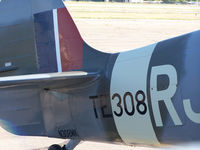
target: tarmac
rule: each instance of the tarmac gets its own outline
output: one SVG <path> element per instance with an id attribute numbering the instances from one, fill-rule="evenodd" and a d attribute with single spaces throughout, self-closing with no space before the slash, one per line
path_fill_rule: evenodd
<path id="1" fill-rule="evenodd" d="M 77 25 L 83 38 L 88 44 L 97 49 L 106 52 L 113 52 L 111 53 L 122 51 L 131 50 L 137 48 L 163 40 L 176 36 L 197 30 L 199 29 L 200 21 L 186 21 L 164 20 L 108 20 L 82 19 L 75 19 L 75 22 Z M 52 144 L 66 142 L 66 140 L 54 139 L 50 138 L 34 137 L 21 137 L 11 134 L 4 130 L 5 129 L 0 128 L 0 150 L 9 150 L 13 149 L 18 150 L 35 150 L 44 149 Z M 74 150 L 153 150 L 154 148 L 137 147 L 133 147 L 121 145 L 99 143 L 93 142 L 88 142 L 84 141 L 79 144 Z"/>
<path id="2" fill-rule="evenodd" d="M 177 36 L 198 30 L 200 30 L 200 20 L 187 21 L 183 20 L 131 20 L 115 19 L 117 20 L 111 19 L 74 19 L 77 26 L 84 40 L 91 46 L 101 51 L 108 52 L 117 52 L 129 50 L 142 47 L 151 44 Z"/>

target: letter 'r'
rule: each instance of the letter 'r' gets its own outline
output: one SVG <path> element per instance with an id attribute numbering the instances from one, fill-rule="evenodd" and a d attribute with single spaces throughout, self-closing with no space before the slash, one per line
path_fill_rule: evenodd
<path id="1" fill-rule="evenodd" d="M 150 84 L 151 92 L 150 90 L 153 115 L 155 120 L 156 126 L 160 127 L 163 126 L 163 122 L 161 116 L 159 105 L 159 101 L 163 101 L 175 125 L 182 125 L 182 123 L 176 111 L 172 101 L 172 98 L 176 92 L 177 86 L 177 73 L 175 68 L 171 65 L 161 65 L 163 66 L 158 66 L 152 67 L 150 80 Z M 158 78 L 156 78 L 160 75 L 167 75 L 169 79 L 169 84 L 168 88 L 160 91 L 158 91 L 158 87 L 157 81 L 158 83 Z"/>

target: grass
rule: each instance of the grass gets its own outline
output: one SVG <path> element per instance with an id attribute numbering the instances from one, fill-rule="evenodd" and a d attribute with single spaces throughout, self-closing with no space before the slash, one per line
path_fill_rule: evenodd
<path id="1" fill-rule="evenodd" d="M 131 19 L 135 20 L 144 19 L 173 20 L 200 20 L 200 6 L 190 5 L 184 5 L 162 4 L 143 4 L 121 3 L 115 3 L 107 2 L 109 3 L 99 2 L 65 2 L 65 3 L 73 18 L 77 18 L 98 19 Z"/>

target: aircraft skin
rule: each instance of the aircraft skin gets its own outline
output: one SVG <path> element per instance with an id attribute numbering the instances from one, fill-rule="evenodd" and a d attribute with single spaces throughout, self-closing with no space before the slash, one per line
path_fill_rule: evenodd
<path id="1" fill-rule="evenodd" d="M 111 54 L 98 51 L 86 44 L 80 35 L 62 0 L 0 0 L 0 7 L 0 96 L 0 125 L 5 129 L 13 134 L 27 136 L 44 136 L 68 139 L 78 139 L 91 141 L 123 143 L 130 145 L 138 144 L 154 146 L 171 145 L 194 142 L 200 142 L 200 131 L 200 101 L 198 100 L 200 96 L 199 68 L 200 64 L 199 58 L 200 54 L 199 48 L 200 36 L 200 31 L 194 32 L 150 45 L 142 48 L 125 52 Z"/>

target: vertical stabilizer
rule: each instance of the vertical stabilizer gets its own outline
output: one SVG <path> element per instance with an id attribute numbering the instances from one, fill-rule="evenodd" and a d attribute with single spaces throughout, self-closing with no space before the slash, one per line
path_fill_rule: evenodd
<path id="1" fill-rule="evenodd" d="M 82 67 L 83 41 L 73 21 L 62 0 L 2 0 L 0 3 L 0 72 L 0 76 L 18 75 L 40 73 L 60 72 L 80 69 Z"/>

